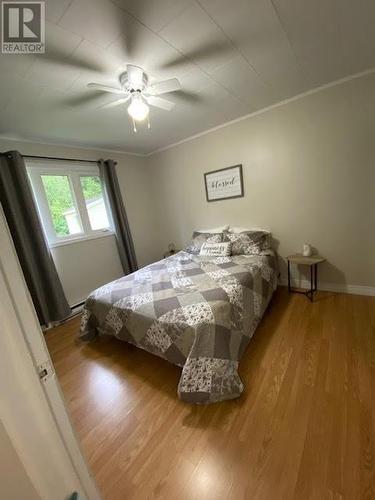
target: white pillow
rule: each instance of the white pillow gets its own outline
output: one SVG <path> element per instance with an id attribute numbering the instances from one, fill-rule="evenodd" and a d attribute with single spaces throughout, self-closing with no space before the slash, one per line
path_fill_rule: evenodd
<path id="1" fill-rule="evenodd" d="M 210 256 L 214 257 L 223 256 L 230 256 L 231 252 L 231 242 L 213 243 L 209 242 L 205 242 L 202 246 L 199 255 L 204 256 Z"/>
<path id="2" fill-rule="evenodd" d="M 225 226 L 221 226 L 214 228 L 201 230 L 197 230 L 196 232 L 203 233 L 221 233 L 228 230 L 229 226 L 230 225 L 223 225 Z"/>
<path id="3" fill-rule="evenodd" d="M 244 232 L 255 231 L 261 231 L 266 233 L 270 233 L 270 231 L 260 228 L 255 228 L 257 227 L 250 228 L 231 226 L 229 229 L 229 233 L 234 233 L 236 234 Z"/>

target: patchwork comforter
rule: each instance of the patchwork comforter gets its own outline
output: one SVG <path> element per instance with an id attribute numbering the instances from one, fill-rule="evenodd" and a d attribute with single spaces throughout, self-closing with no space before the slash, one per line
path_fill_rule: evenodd
<path id="1" fill-rule="evenodd" d="M 277 283 L 276 256 L 272 251 L 266 251 L 259 255 L 242 255 L 227 257 L 203 257 L 181 252 L 99 288 L 90 294 L 83 309 L 80 337 L 85 340 L 89 340 L 99 333 L 113 336 L 153 353 L 183 368 L 177 393 L 182 400 L 193 403 L 209 403 L 238 397 L 243 392 L 243 385 L 237 372 L 238 364 L 268 304 Z"/>

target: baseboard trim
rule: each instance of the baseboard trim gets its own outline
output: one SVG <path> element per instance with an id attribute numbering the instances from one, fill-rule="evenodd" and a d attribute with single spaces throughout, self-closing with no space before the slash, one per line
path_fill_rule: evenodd
<path id="1" fill-rule="evenodd" d="M 332 292 L 349 294 L 371 296 L 375 296 L 375 287 L 364 286 L 358 285 L 342 284 L 322 283 L 318 282 L 318 289 L 322 291 L 330 291 Z M 292 286 L 304 288 L 310 288 L 310 281 L 306 280 L 292 280 Z M 279 285 L 283 286 L 287 286 L 287 279 L 279 279 Z"/>

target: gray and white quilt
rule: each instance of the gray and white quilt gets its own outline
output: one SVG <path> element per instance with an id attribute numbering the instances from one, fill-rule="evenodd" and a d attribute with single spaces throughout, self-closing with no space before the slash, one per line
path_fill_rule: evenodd
<path id="1" fill-rule="evenodd" d="M 238 397 L 243 392 L 243 385 L 237 372 L 239 362 L 269 302 L 277 283 L 276 255 L 271 251 L 265 251 L 258 255 L 239 255 L 227 257 L 203 257 L 182 251 L 172 256 L 143 268 L 132 274 L 119 279 L 95 290 L 87 299 L 83 310 L 80 337 L 85 340 L 91 340 L 99 333 L 113 336 L 157 355 L 183 368 L 178 388 L 178 395 L 182 400 L 192 403 L 209 403 Z"/>

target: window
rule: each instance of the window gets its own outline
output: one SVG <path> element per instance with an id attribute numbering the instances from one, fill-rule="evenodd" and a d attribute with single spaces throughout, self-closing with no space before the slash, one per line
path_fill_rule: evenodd
<path id="1" fill-rule="evenodd" d="M 83 233 L 81 221 L 74 201 L 68 175 L 41 175 L 42 181 L 48 204 L 54 230 L 57 237 L 62 237 L 75 234 L 79 234 Z M 68 214 L 74 218 L 74 224 L 71 223 Z"/>
<path id="2" fill-rule="evenodd" d="M 97 167 L 78 164 L 74 165 L 62 164 L 53 164 L 33 161 L 26 164 L 34 195 L 45 233 L 51 247 L 83 239 L 89 239 L 111 233 L 111 225 L 110 214 L 106 198 Z"/>
<path id="3" fill-rule="evenodd" d="M 109 229 L 109 222 L 106 209 L 104 204 L 104 200 L 101 182 L 99 176 L 81 176 L 80 178 L 81 186 L 88 214 L 90 225 L 92 230 Z"/>

